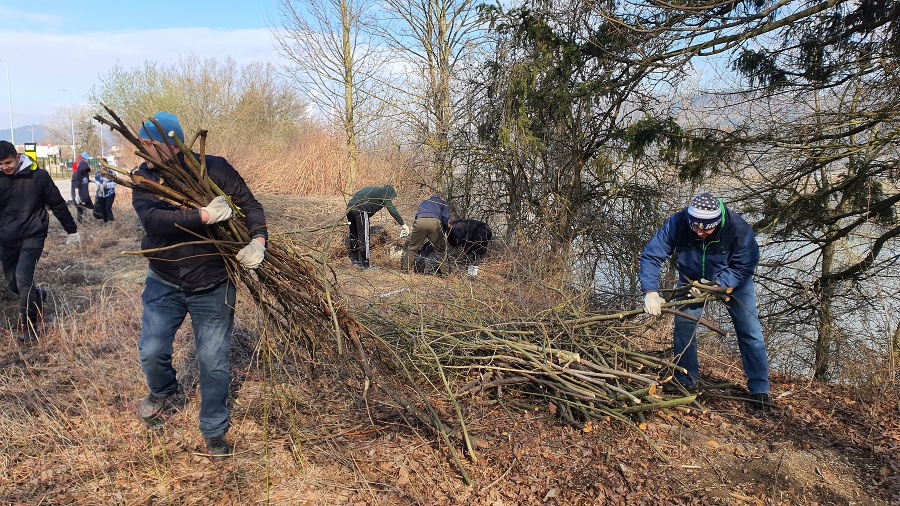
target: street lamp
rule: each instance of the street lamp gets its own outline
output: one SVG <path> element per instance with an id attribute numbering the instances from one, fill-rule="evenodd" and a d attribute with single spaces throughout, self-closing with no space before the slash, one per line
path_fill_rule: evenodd
<path id="1" fill-rule="evenodd" d="M 74 109 L 74 105 L 72 99 L 72 94 L 71 90 L 61 89 L 61 91 L 68 92 L 70 97 L 70 111 L 71 129 L 72 141 L 73 161 L 77 159 L 76 152 L 75 154 L 76 146 L 75 138 L 74 119 L 75 112 Z"/>
<path id="2" fill-rule="evenodd" d="M 0 59 L 0 61 L 3 61 L 6 67 L 7 88 L 8 94 L 9 111 L 10 123 L 10 136 L 12 144 L 15 145 L 14 137 L 13 116 L 11 96 L 11 87 L 9 75 L 9 64 L 8 60 Z"/>

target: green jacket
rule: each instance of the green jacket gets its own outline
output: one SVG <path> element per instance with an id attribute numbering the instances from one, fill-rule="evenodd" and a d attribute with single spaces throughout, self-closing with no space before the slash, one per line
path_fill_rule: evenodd
<path id="1" fill-rule="evenodd" d="M 363 188 L 356 192 L 347 204 L 347 211 L 355 210 L 364 212 L 371 216 L 383 208 L 386 208 L 390 214 L 399 225 L 403 226 L 405 222 L 391 201 L 397 196 L 396 190 L 390 184 L 383 187 L 369 186 Z"/>

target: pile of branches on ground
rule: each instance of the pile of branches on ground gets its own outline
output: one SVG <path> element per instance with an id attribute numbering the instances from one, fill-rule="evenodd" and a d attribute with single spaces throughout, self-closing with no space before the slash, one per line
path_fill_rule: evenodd
<path id="1" fill-rule="evenodd" d="M 633 415 L 652 410 L 690 404 L 697 398 L 672 381 L 673 372 L 683 369 L 663 358 L 634 349 L 627 336 L 635 329 L 632 317 L 643 314 L 643 309 L 578 317 L 562 316 L 556 313 L 541 318 L 509 320 L 489 323 L 464 321 L 455 316 L 421 311 L 414 307 L 396 303 L 371 308 L 357 315 L 360 321 L 373 330 L 391 348 L 404 357 L 404 362 L 414 364 L 428 377 L 441 379 L 452 400 L 483 392 L 516 392 L 546 405 L 550 404 L 563 420 L 578 428 L 593 420 L 613 417 L 631 425 Z M 663 311 L 688 317 L 674 308 L 684 304 L 713 300 L 716 296 L 667 303 Z M 725 333 L 709 323 L 700 321 L 716 332 Z"/>
<path id="2" fill-rule="evenodd" d="M 215 245 L 224 258 L 233 281 L 246 287 L 267 322 L 260 343 L 271 358 L 289 355 L 298 344 L 331 360 L 339 368 L 354 363 L 366 376 L 366 386 L 373 384 L 389 395 L 399 411 L 423 423 L 441 437 L 466 482 L 470 482 L 450 434 L 460 434 L 471 459 L 476 458 L 465 429 L 466 423 L 457 400 L 480 390 L 503 388 L 553 404 L 562 418 L 576 426 L 600 418 L 613 417 L 630 424 L 633 416 L 649 410 L 689 404 L 695 397 L 671 388 L 664 394 L 660 386 L 671 379 L 675 365 L 623 346 L 616 323 L 643 311 L 584 317 L 499 322 L 480 325 L 424 316 L 412 309 L 405 313 L 418 315 L 416 321 L 404 321 L 403 311 L 381 312 L 364 308 L 352 313 L 347 302 L 335 290 L 335 278 L 324 253 L 315 258 L 309 249 L 271 236 L 264 262 L 255 270 L 244 269 L 234 256 L 251 239 L 239 209 L 234 208 L 234 219 L 210 228 L 196 240 Z M 174 156 L 164 161 L 144 148 L 137 136 L 110 108 L 103 106 L 110 117 L 94 116 L 136 148 L 136 154 L 161 172 L 163 184 L 143 178 L 133 172 L 104 164 L 119 185 L 147 192 L 176 207 L 198 209 L 223 193 L 206 174 L 206 131 L 201 130 L 186 144 L 150 119 L 168 143 L 171 154 L 183 153 L 184 167 Z M 450 430 L 430 400 L 437 394 L 449 400 L 456 410 L 458 427 Z M 352 351 L 345 350 L 347 341 L 352 344 Z M 199 140 L 198 152 L 191 151 Z"/>

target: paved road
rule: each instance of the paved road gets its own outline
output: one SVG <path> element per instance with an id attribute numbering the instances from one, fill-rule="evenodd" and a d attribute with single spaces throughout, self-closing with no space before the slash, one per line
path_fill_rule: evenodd
<path id="1" fill-rule="evenodd" d="M 68 201 L 72 200 L 71 189 L 71 181 L 58 179 L 54 181 L 59 189 L 64 199 Z"/>
<path id="2" fill-rule="evenodd" d="M 61 194 L 66 201 L 72 201 L 71 180 L 54 179 L 54 181 Z M 96 191 L 96 184 L 92 179 L 89 185 L 90 194 L 93 200 Z"/>

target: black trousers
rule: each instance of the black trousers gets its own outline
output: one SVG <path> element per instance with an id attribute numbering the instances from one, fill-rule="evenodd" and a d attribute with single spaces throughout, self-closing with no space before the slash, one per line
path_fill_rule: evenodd
<path id="1" fill-rule="evenodd" d="M 45 237 L 30 237 L 25 239 L 18 248 L 8 248 L 0 247 L 0 261 L 7 284 L 7 289 L 18 296 L 20 315 L 23 324 L 30 324 L 34 329 L 42 318 L 42 298 L 39 292 L 34 289 L 34 275 L 37 264 L 42 254 Z"/>
<path id="2" fill-rule="evenodd" d="M 97 197 L 96 201 L 94 204 L 96 211 L 95 216 L 104 221 L 102 222 L 115 221 L 112 210 L 113 203 L 115 199 L 115 195 L 114 193 L 106 197 Z"/>
<path id="3" fill-rule="evenodd" d="M 370 250 L 369 247 L 369 216 L 367 212 L 356 210 L 350 210 L 347 214 L 347 219 L 349 223 L 348 255 L 352 263 L 360 265 L 364 267 L 369 267 Z"/>

